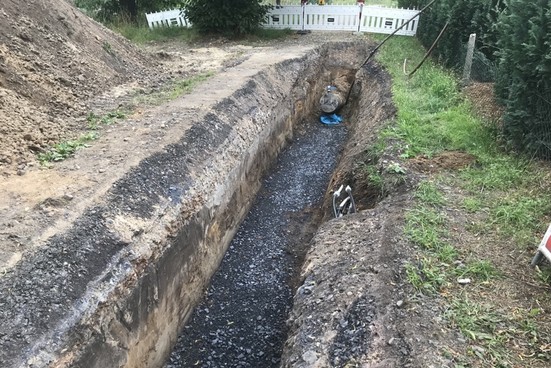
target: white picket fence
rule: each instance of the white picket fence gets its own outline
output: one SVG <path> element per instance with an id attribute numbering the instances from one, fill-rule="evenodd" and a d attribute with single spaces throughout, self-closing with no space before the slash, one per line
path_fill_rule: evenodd
<path id="1" fill-rule="evenodd" d="M 264 27 L 267 28 L 301 30 L 312 30 L 353 31 L 364 32 L 390 34 L 418 13 L 418 10 L 392 8 L 377 6 L 366 6 L 359 4 L 357 5 L 326 5 L 322 6 L 314 5 L 287 5 L 272 9 L 267 17 Z M 150 28 L 172 26 L 189 27 L 190 23 L 185 19 L 185 15 L 179 10 L 168 11 L 146 14 L 147 20 Z M 418 25 L 419 17 L 417 17 L 397 33 L 398 35 L 415 36 Z"/>
<path id="2" fill-rule="evenodd" d="M 147 21 L 150 29 L 161 27 L 171 27 L 175 26 L 180 27 L 190 27 L 189 23 L 183 14 L 178 8 L 173 10 L 167 10 L 158 12 L 150 13 L 146 13 Z"/>

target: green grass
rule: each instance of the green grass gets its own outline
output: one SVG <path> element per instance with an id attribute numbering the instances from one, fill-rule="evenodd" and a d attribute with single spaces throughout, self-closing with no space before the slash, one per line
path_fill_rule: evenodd
<path id="1" fill-rule="evenodd" d="M 127 112 L 120 110 L 114 110 L 116 111 L 109 112 L 103 115 L 97 115 L 92 112 L 90 112 L 86 119 L 88 124 L 88 129 L 92 130 L 96 130 L 102 125 L 111 125 L 117 122 L 126 118 Z"/>
<path id="2" fill-rule="evenodd" d="M 209 72 L 205 73 L 199 74 L 183 80 L 175 81 L 169 89 L 168 92 L 168 96 L 169 100 L 173 100 L 185 94 L 191 93 L 197 85 L 205 81 L 209 78 L 214 75 L 214 72 Z"/>
<path id="3" fill-rule="evenodd" d="M 405 233 L 413 243 L 420 246 L 424 249 L 432 250 L 440 248 L 446 244 L 443 238 L 446 234 L 445 226 L 446 224 L 446 218 L 438 211 L 426 206 L 420 205 L 406 213 L 406 222 Z"/>
<path id="4" fill-rule="evenodd" d="M 499 272 L 491 262 L 486 260 L 477 260 L 470 263 L 463 267 L 459 267 L 455 269 L 455 273 L 458 278 L 469 278 L 484 282 L 490 281 L 492 279 L 501 276 Z"/>
<path id="5" fill-rule="evenodd" d="M 162 27 L 150 29 L 147 24 L 141 24 L 137 25 L 129 22 L 121 21 L 108 26 L 136 44 L 159 43 L 170 41 L 177 41 L 185 43 L 191 43 L 207 41 L 215 35 L 201 35 L 192 28 L 172 27 Z M 252 34 L 243 36 L 242 43 L 273 40 L 287 37 L 295 31 L 288 29 L 267 29 L 261 28 Z"/>
<path id="6" fill-rule="evenodd" d="M 462 208 L 466 210 L 467 212 L 472 213 L 476 213 L 482 210 L 483 206 L 482 200 L 476 197 L 472 196 L 464 199 L 463 198 L 462 204 Z"/>
<path id="7" fill-rule="evenodd" d="M 93 132 L 89 132 L 80 136 L 79 138 L 72 140 L 66 141 L 56 144 L 48 151 L 44 153 L 39 154 L 38 158 L 40 163 L 44 165 L 53 162 L 61 161 L 73 155 L 78 150 L 82 148 L 87 146 L 87 143 L 98 138 L 97 133 Z"/>
<path id="8" fill-rule="evenodd" d="M 423 181 L 419 184 L 414 196 L 423 204 L 432 206 L 437 207 L 443 206 L 446 202 L 446 201 L 442 193 L 439 191 L 434 182 L 430 181 Z"/>
<path id="9" fill-rule="evenodd" d="M 506 315 L 496 311 L 493 307 L 471 301 L 466 297 L 459 297 L 454 299 L 445 315 L 453 327 L 457 327 L 473 344 L 470 346 L 469 353 L 475 356 L 487 366 L 500 367 L 506 367 L 510 366 L 510 353 L 506 347 L 507 343 L 513 338 L 510 330 L 511 322 Z"/>
<path id="10" fill-rule="evenodd" d="M 460 94 L 457 79 L 453 73 L 445 70 L 430 60 L 423 65 L 419 72 L 409 79 L 403 74 L 401 61 L 407 58 L 414 65 L 423 55 L 424 51 L 414 38 L 401 37 L 389 41 L 381 50 L 378 58 L 388 69 L 393 77 L 394 84 L 393 88 L 394 100 L 398 110 L 397 123 L 386 130 L 385 134 L 402 139 L 407 147 L 406 158 L 421 155 L 433 156 L 445 150 L 455 150 L 469 153 L 476 157 L 476 163 L 460 172 L 460 185 L 472 195 L 462 203 L 472 214 L 484 209 L 489 209 L 488 224 L 506 238 L 513 235 L 524 244 L 533 239 L 528 235 L 540 230 L 545 223 L 545 217 L 551 215 L 551 194 L 546 187 L 533 185 L 543 181 L 544 172 L 526 158 L 515 154 L 509 154 L 502 149 L 496 140 L 495 132 L 487 124 L 473 115 L 471 106 Z M 535 186 L 542 190 L 534 190 Z"/>
<path id="11" fill-rule="evenodd" d="M 199 84 L 205 81 L 215 74 L 212 71 L 200 74 L 181 80 L 175 80 L 165 86 L 160 90 L 150 94 L 142 95 L 137 95 L 132 102 L 135 105 L 149 105 L 155 106 L 174 100 L 183 95 L 191 93 L 197 86 Z"/>
<path id="12" fill-rule="evenodd" d="M 415 65 L 423 56 L 424 50 L 414 38 L 400 37 L 390 40 L 381 50 L 377 58 L 392 75 L 394 101 L 398 111 L 395 124 L 387 128 L 383 134 L 401 140 L 401 147 L 407 147 L 402 159 L 423 155 L 431 157 L 444 151 L 455 150 L 471 154 L 476 158 L 476 162 L 458 173 L 446 174 L 446 190 L 459 191 L 460 195 L 448 198 L 433 179 L 421 181 L 414 194 L 417 205 L 406 213 L 405 234 L 411 242 L 419 247 L 416 263 L 409 262 L 405 268 L 407 278 L 415 289 L 423 293 L 442 292 L 448 309 L 445 316 L 450 325 L 461 331 L 468 339 L 469 352 L 459 361 L 476 362 L 475 366 L 509 367 L 519 360 L 511 350 L 511 341 L 525 341 L 520 350 L 533 354 L 534 359 L 549 359 L 549 351 L 539 348 L 549 342 L 550 338 L 538 330 L 537 313 L 523 308 L 502 310 L 501 300 L 489 299 L 482 303 L 493 287 L 510 279 L 511 268 L 502 269 L 505 257 L 530 248 L 535 249 L 551 217 L 551 187 L 546 176 L 548 170 L 520 155 L 505 151 L 496 136 L 496 128 L 475 116 L 469 102 L 461 94 L 456 76 L 440 67 L 430 60 L 409 80 L 402 71 L 403 60 L 408 58 L 408 65 Z M 541 282 L 542 290 L 547 287 L 551 279 L 549 266 L 542 266 L 534 272 L 533 283 Z M 456 219 L 449 215 L 449 209 L 462 211 L 467 220 L 461 223 L 473 234 L 467 239 L 461 232 L 462 227 L 454 228 Z M 471 284 L 463 287 L 457 284 L 457 278 L 471 278 Z M 516 303 L 508 297 L 509 306 Z M 529 262 L 529 257 L 518 262 Z M 482 247 L 495 248 L 481 251 Z"/>
<path id="13" fill-rule="evenodd" d="M 133 23 L 122 21 L 108 26 L 112 29 L 131 41 L 138 44 L 142 44 L 155 42 L 178 41 L 189 43 L 201 39 L 197 32 L 192 29 L 177 27 L 164 27 L 149 29 L 147 24 L 143 24 L 137 25 Z"/>
<path id="14" fill-rule="evenodd" d="M 447 276 L 440 266 L 435 262 L 434 258 L 421 258 L 416 264 L 410 263 L 406 264 L 406 275 L 409 282 L 419 291 L 423 293 L 434 293 L 440 291 L 441 287 L 447 282 Z"/>

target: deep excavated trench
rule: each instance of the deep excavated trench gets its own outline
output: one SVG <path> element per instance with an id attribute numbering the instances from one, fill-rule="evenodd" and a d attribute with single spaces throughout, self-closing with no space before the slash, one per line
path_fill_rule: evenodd
<path id="1" fill-rule="evenodd" d="M 312 238 L 321 221 L 331 210 L 328 206 L 328 195 L 341 180 L 353 180 L 349 175 L 350 157 L 362 150 L 358 141 L 348 140 L 354 148 L 346 150 L 349 157 L 340 163 L 347 179 L 335 170 L 348 135 L 348 129 L 362 129 L 370 125 L 374 132 L 382 121 L 359 123 L 353 120 L 366 117 L 385 119 L 392 115 L 393 109 L 385 109 L 385 103 L 377 106 L 377 98 L 372 98 L 373 90 L 363 99 L 358 97 L 365 85 L 376 88 L 384 79 L 379 68 L 371 66 L 359 72 L 354 101 L 346 108 L 345 124 L 334 126 L 323 125 L 319 121 L 320 110 L 314 107 L 313 115 L 304 121 L 294 124 L 295 136 L 292 143 L 280 154 L 273 169 L 263 180 L 261 188 L 249 212 L 240 226 L 199 305 L 194 310 L 164 368 L 191 367 L 280 367 L 283 345 L 288 337 L 288 320 L 293 301 L 293 295 L 300 282 L 297 278 Z M 354 69 L 332 71 L 331 76 L 340 75 L 344 81 L 354 81 Z M 369 100 L 372 112 L 353 112 Z M 338 87 L 344 91 L 350 86 L 346 82 Z"/>
<path id="2" fill-rule="evenodd" d="M 219 367 L 277 367 L 286 335 L 285 323 L 292 303 L 292 278 L 300 267 L 303 254 L 312 234 L 321 213 L 321 204 L 330 175 L 336 164 L 339 151 L 346 136 L 346 128 L 341 125 L 328 127 L 312 119 L 302 125 L 294 141 L 280 156 L 274 169 L 264 180 L 261 190 L 249 213 L 241 225 L 209 287 L 204 299 L 196 309 L 180 337 L 167 365 L 171 368 L 192 366 Z"/>
<path id="3" fill-rule="evenodd" d="M 169 366 L 233 366 L 266 367 L 277 365 L 286 334 L 285 322 L 290 308 L 296 273 L 319 214 L 322 199 L 347 131 L 349 138 L 329 188 L 351 179 L 352 165 L 377 134 L 375 129 L 391 115 L 388 74 L 372 64 L 356 73 L 355 69 L 367 54 L 368 44 L 364 42 L 327 44 L 302 56 L 279 63 L 254 76 L 248 83 L 192 121 L 176 143 L 168 145 L 141 162 L 115 183 L 102 202 L 88 209 L 66 233 L 57 235 L 34 254 L 0 280 L 0 291 L 7 290 L 3 305 L 0 362 L 8 366 L 24 366 L 30 362 L 35 366 L 78 367 L 158 367 L 164 365 L 184 327 L 176 352 L 170 359 Z M 317 122 L 318 101 L 325 87 L 344 78 L 349 83 L 355 80 L 352 96 L 347 109 L 345 126 L 326 127 Z M 173 119 L 190 119 L 194 111 L 183 112 Z M 20 304 L 30 295 L 41 303 Z M 355 131 L 373 132 L 358 140 Z M 294 135 L 296 141 L 283 151 Z M 23 331 L 17 323 L 27 321 Z M 204 292 L 212 279 L 212 285 L 205 296 Z M 215 302 L 214 294 L 224 297 Z"/>

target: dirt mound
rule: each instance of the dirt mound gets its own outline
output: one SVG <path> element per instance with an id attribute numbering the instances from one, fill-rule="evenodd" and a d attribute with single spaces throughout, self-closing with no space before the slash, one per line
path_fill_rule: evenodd
<path id="1" fill-rule="evenodd" d="M 499 124 L 505 110 L 504 106 L 500 105 L 497 101 L 494 94 L 494 83 L 474 83 L 464 88 L 464 92 L 472 104 L 475 111 L 483 117 L 489 123 Z"/>
<path id="2" fill-rule="evenodd" d="M 467 167 L 475 163 L 476 159 L 473 155 L 464 152 L 454 151 L 445 151 L 433 157 L 421 156 L 416 157 L 410 160 L 408 164 L 420 172 L 429 173 L 438 172 L 444 170 L 459 170 Z"/>
<path id="3" fill-rule="evenodd" d="M 0 128 L 0 173 L 7 176 L 17 170 L 21 172 L 35 160 L 35 155 L 60 140 L 74 137 L 82 128 L 73 118 L 87 113 L 87 100 L 114 86 L 142 75 L 151 64 L 149 59 L 122 38 L 84 15 L 67 0 L 50 0 L 22 2 L 17 0 L 4 0 L 0 6 L 0 114 L 2 121 Z"/>

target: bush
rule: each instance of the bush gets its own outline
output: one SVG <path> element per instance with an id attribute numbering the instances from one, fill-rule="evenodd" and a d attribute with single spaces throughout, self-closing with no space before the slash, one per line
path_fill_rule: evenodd
<path id="1" fill-rule="evenodd" d="M 264 22 L 266 16 L 271 6 L 262 4 L 262 0 L 235 0 L 231 1 L 223 0 L 186 0 L 183 7 L 187 17 L 196 29 L 202 33 L 221 33 L 232 36 L 238 36 L 255 32 Z"/>
<path id="2" fill-rule="evenodd" d="M 499 26 L 500 31 L 498 45 L 500 50 L 499 54 L 498 78 L 496 84 L 496 93 L 506 105 L 506 112 L 504 118 L 504 130 L 505 136 L 515 147 L 540 157 L 551 158 L 551 3 L 547 0 L 511 0 L 508 9 L 500 19 Z"/>
<path id="3" fill-rule="evenodd" d="M 477 46 L 478 50 L 491 60 L 494 58 L 495 48 L 497 37 L 496 19 L 505 5 L 502 0 L 439 0 L 432 5 L 421 17 L 417 35 L 425 47 L 430 47 L 448 20 L 449 24 L 447 32 L 443 36 L 434 51 L 434 55 L 438 58 L 440 62 L 449 67 L 458 67 L 464 62 L 465 46 L 471 33 L 476 33 L 478 37 Z M 431 0 L 399 0 L 398 4 L 402 7 L 412 7 L 421 8 L 428 4 Z"/>

